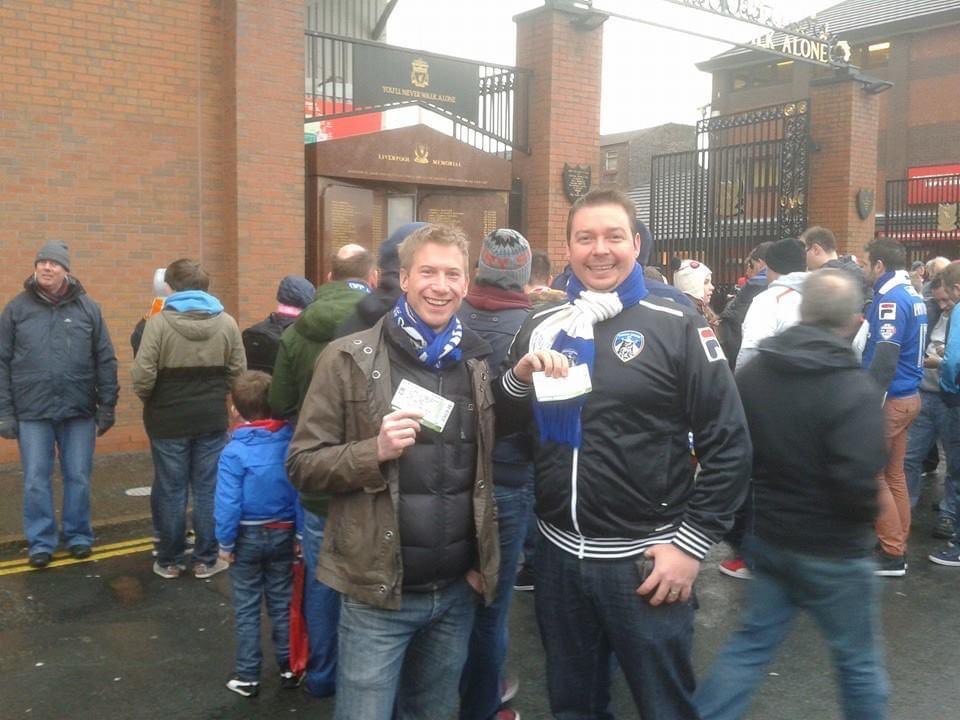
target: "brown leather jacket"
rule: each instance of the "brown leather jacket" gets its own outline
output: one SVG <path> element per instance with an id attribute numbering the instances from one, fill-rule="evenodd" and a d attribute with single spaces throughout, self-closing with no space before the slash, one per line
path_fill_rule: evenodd
<path id="1" fill-rule="evenodd" d="M 377 438 L 382 418 L 391 411 L 392 381 L 382 319 L 372 328 L 331 342 L 319 357 L 288 454 L 287 469 L 291 483 L 302 491 L 330 493 L 329 513 L 316 575 L 320 581 L 357 601 L 393 610 L 401 606 L 403 570 L 398 526 L 399 476 L 396 461 L 379 464 L 377 457 Z M 478 414 L 476 477 L 473 496 L 473 511 L 485 603 L 489 604 L 494 598 L 499 562 L 499 546 L 492 478 L 491 453 L 494 441 L 493 399 L 487 366 L 483 360 L 466 360 Z"/>

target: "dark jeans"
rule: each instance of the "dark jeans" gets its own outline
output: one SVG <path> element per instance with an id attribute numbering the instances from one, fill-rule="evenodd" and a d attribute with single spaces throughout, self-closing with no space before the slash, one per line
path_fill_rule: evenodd
<path id="1" fill-rule="evenodd" d="M 270 529 L 259 526 L 241 526 L 235 545 L 235 560 L 229 571 L 231 581 L 235 614 L 236 655 L 234 672 L 241 680 L 259 681 L 262 661 L 260 641 L 261 598 L 265 599 L 267 611 L 272 627 L 272 638 L 277 664 L 281 667 L 289 662 L 289 608 L 292 595 L 292 574 L 294 531 L 290 529 Z"/>
<path id="2" fill-rule="evenodd" d="M 463 720 L 489 720 L 500 707 L 502 671 L 507 652 L 509 611 L 519 556 L 526 533 L 528 515 L 532 500 L 532 486 L 528 485 L 519 488 L 494 486 L 497 506 L 500 552 L 499 575 L 495 599 L 490 606 L 478 606 L 471 636 L 468 656 L 460 681 L 461 704 L 459 717 Z"/>
<path id="3" fill-rule="evenodd" d="M 692 701 L 695 684 L 691 658 L 695 601 L 652 606 L 635 592 L 640 583 L 635 558 L 613 559 L 578 559 L 541 537 L 537 557 L 536 615 L 546 655 L 547 677 L 551 710 L 556 720 L 610 720 L 610 677 L 614 655 L 621 667 L 641 717 L 645 720 L 694 720 L 697 716 Z"/>
<path id="4" fill-rule="evenodd" d="M 196 538 L 193 555 L 195 562 L 209 565 L 215 562 L 217 555 L 217 546 L 213 513 L 218 459 L 227 439 L 225 433 L 218 432 L 192 437 L 165 439 L 151 438 L 151 450 L 155 467 L 156 519 L 159 538 L 157 561 L 160 566 L 185 565 L 185 534 L 188 488 L 193 492 L 192 522 Z"/>
<path id="5" fill-rule="evenodd" d="M 303 609 L 308 631 L 309 655 L 304 682 L 305 689 L 312 695 L 319 697 L 333 695 L 336 687 L 337 645 L 338 641 L 337 628 L 339 621 L 341 599 L 338 593 L 316 579 L 316 570 L 324 535 L 325 518 L 303 509 L 304 522 L 302 546 L 306 572 Z"/>
<path id="6" fill-rule="evenodd" d="M 720 652 L 696 694 L 696 703 L 703 720 L 735 720 L 747 712 L 753 694 L 766 674 L 765 670 L 801 609 L 809 611 L 819 626 L 830 647 L 842 694 L 844 717 L 848 720 L 883 720 L 886 716 L 888 689 L 882 651 L 874 564 L 870 558 L 850 559 L 830 559 L 793 552 L 749 537 L 746 551 L 754 568 L 754 579 L 749 583 L 741 628 L 734 633 Z"/>

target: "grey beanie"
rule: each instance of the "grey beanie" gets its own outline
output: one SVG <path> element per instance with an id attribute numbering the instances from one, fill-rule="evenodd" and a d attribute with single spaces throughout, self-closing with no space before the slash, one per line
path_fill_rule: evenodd
<path id="1" fill-rule="evenodd" d="M 314 299 L 316 290 L 312 283 L 304 277 L 296 275 L 287 275 L 281 281 L 278 288 L 276 296 L 277 301 L 285 305 L 302 308 L 306 308 Z"/>
<path id="2" fill-rule="evenodd" d="M 485 237 L 480 250 L 476 278 L 478 283 L 496 286 L 506 290 L 522 291 L 529 281 L 532 255 L 528 241 L 517 231 L 510 229 L 497 229 Z"/>
<path id="3" fill-rule="evenodd" d="M 43 245 L 38 252 L 35 259 L 35 265 L 44 260 L 56 262 L 69 271 L 70 269 L 69 251 L 68 247 L 63 241 L 57 240 L 50 240 Z"/>

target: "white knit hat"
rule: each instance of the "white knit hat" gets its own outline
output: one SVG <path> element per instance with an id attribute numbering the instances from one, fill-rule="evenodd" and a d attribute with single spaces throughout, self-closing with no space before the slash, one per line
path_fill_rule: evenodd
<path id="1" fill-rule="evenodd" d="M 680 268 L 674 274 L 673 283 L 676 288 L 696 299 L 703 300 L 704 296 L 704 286 L 706 281 L 712 274 L 711 268 L 696 260 L 687 259 L 682 261 Z"/>

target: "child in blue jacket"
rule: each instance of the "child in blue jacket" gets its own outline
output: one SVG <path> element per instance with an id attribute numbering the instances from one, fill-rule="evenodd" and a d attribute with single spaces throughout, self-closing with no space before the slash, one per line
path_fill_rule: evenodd
<path id="1" fill-rule="evenodd" d="M 269 392 L 271 377 L 260 371 L 246 371 L 235 380 L 231 389 L 231 402 L 241 419 L 219 459 L 214 513 L 220 557 L 229 564 L 235 614 L 236 654 L 234 673 L 227 683 L 227 688 L 245 697 L 256 696 L 259 692 L 262 655 L 260 645 L 260 604 L 263 596 L 272 625 L 272 637 L 282 688 L 296 688 L 300 681 L 289 668 L 289 609 L 292 593 L 292 567 L 295 556 L 295 535 L 301 525 L 301 512 L 297 493 L 288 480 L 284 463 L 293 429 L 286 422 L 270 419 Z"/>

